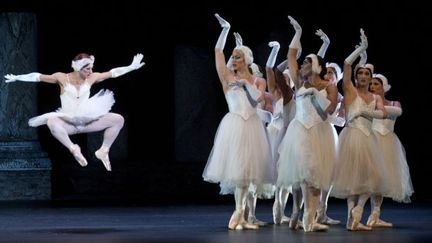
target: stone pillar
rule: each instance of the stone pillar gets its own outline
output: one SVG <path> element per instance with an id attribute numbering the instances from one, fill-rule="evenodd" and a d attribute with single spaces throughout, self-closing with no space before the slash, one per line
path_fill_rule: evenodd
<path id="1" fill-rule="evenodd" d="M 36 15 L 31 13 L 0 13 L 0 113 L 0 200 L 45 200 L 51 198 L 51 163 L 46 154 L 41 148 L 38 140 L 37 129 L 27 126 L 28 119 L 37 115 L 37 83 L 21 82 L 5 83 L 3 78 L 6 73 L 21 74 L 37 71 L 37 28 Z"/>

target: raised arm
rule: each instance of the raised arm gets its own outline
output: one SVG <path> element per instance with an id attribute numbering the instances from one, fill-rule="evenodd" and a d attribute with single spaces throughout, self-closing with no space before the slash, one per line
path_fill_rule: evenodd
<path id="1" fill-rule="evenodd" d="M 293 81 L 295 85 L 296 90 L 300 89 L 301 84 L 299 79 L 298 78 L 298 71 L 297 54 L 298 52 L 301 48 L 300 40 L 302 33 L 302 29 L 301 27 L 295 19 L 290 16 L 288 16 L 289 19 L 296 32 L 289 46 L 288 57 L 288 63 L 290 74 L 290 76 Z"/>
<path id="2" fill-rule="evenodd" d="M 266 63 L 267 84 L 269 92 L 273 94 L 274 95 L 275 90 L 276 92 L 275 74 L 273 69 L 275 64 L 276 59 L 280 48 L 280 44 L 276 41 L 272 41 L 267 44 L 272 48 L 272 49 Z"/>
<path id="3" fill-rule="evenodd" d="M 330 40 L 326 34 L 320 29 L 318 29 L 315 34 L 321 38 L 323 42 L 323 43 L 320 48 L 317 54 L 323 58 L 324 58 L 327 50 L 330 43 Z"/>
<path id="4" fill-rule="evenodd" d="M 227 67 L 224 54 L 223 52 L 226 42 L 227 36 L 231 27 L 230 24 L 216 13 L 215 16 L 219 22 L 222 28 L 222 30 L 215 46 L 215 57 L 216 69 L 220 80 L 225 90 L 226 87 L 228 82 L 232 75 L 230 71 Z"/>
<path id="5" fill-rule="evenodd" d="M 363 30 L 362 29 L 360 30 L 361 34 L 361 42 L 359 46 L 345 59 L 344 64 L 343 79 L 343 83 L 342 87 L 344 92 L 345 102 L 351 103 L 351 99 L 355 98 L 355 92 L 356 92 L 355 88 L 351 79 L 352 75 L 352 65 L 356 59 L 360 56 L 360 54 L 366 50 L 368 46 L 368 42 Z"/>
<path id="6" fill-rule="evenodd" d="M 237 32 L 235 32 L 233 33 L 235 37 L 236 47 L 239 47 L 243 45 L 243 41 L 241 35 Z M 231 55 L 227 63 L 227 66 L 230 70 L 232 66 L 232 64 L 233 58 Z"/>
<path id="7" fill-rule="evenodd" d="M 109 78 L 116 78 L 130 72 L 138 69 L 145 65 L 145 64 L 146 63 L 142 62 L 143 56 L 140 52 L 133 57 L 133 59 L 132 63 L 128 66 L 126 66 L 114 68 L 107 72 L 100 73 L 96 73 L 96 72 L 91 74 L 94 81 L 96 83 L 103 81 Z"/>
<path id="8" fill-rule="evenodd" d="M 360 59 L 359 64 L 362 65 L 366 64 L 367 62 L 367 57 L 368 59 L 367 55 L 367 51 L 365 49 L 364 51 L 360 53 Z"/>

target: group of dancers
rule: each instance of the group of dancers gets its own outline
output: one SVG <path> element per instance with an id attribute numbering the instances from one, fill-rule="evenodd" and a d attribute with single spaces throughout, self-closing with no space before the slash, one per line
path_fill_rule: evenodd
<path id="1" fill-rule="evenodd" d="M 235 209 L 228 223 L 228 229 L 256 229 L 267 224 L 255 217 L 257 198 L 274 198 L 273 219 L 275 224 L 287 224 L 293 229 L 301 228 L 306 232 L 328 230 L 329 225 L 341 223 L 327 216 L 327 203 L 329 196 L 347 199 L 347 212 L 346 229 L 353 231 L 370 230 L 374 227 L 392 227 L 391 223 L 384 221 L 379 217 L 384 196 L 399 202 L 409 202 L 413 189 L 403 146 L 394 132 L 395 119 L 403 113 L 399 102 L 387 100 L 385 94 L 391 87 L 385 75 L 374 73 L 374 65 L 367 63 L 368 39 L 361 29 L 360 43 L 344 61 L 343 70 L 335 63 L 323 61 L 331 39 L 320 29 L 316 33 L 324 42 L 317 54 L 308 54 L 299 66 L 298 60 L 302 49 L 300 41 L 303 29 L 293 17 L 287 16 L 296 32 L 289 46 L 287 59 L 274 68 L 280 44 L 274 40 L 268 44 L 272 49 L 266 64 L 266 79 L 254 63 L 252 50 L 244 45 L 240 35 L 235 33 L 236 45 L 227 63 L 224 53 L 224 47 L 230 30 L 231 24 L 216 14 L 222 30 L 215 46 L 215 64 L 229 110 L 220 123 L 214 141 L 214 145 L 203 173 L 203 180 L 220 184 L 221 194 L 234 194 Z M 58 72 L 48 75 L 35 72 L 21 75 L 6 74 L 5 81 L 44 82 L 60 85 L 61 107 L 56 111 L 40 115 L 29 120 L 29 125 L 35 127 L 46 124 L 54 137 L 66 147 L 82 167 L 88 164 L 79 146 L 71 141 L 69 135 L 99 131 L 104 131 L 103 143 L 94 154 L 110 172 L 109 150 L 124 124 L 124 118 L 119 114 L 109 112 L 115 101 L 112 91 L 103 90 L 90 97 L 90 89 L 93 84 L 137 70 L 144 65 L 142 54 L 137 54 L 129 66 L 114 68 L 106 72 L 93 72 L 94 56 L 82 52 L 72 60 L 73 71 L 68 73 Z M 371 213 L 365 225 L 361 221 L 365 205 L 369 198 L 371 202 Z M 289 193 L 293 194 L 293 205 L 290 217 L 285 216 L 285 209 Z M 342 92 L 338 91 L 337 82 L 342 79 Z M 344 127 L 338 135 L 334 125 Z M 360 60 L 353 70 L 352 66 L 360 56 Z"/>
<path id="2" fill-rule="evenodd" d="M 235 209 L 228 223 L 228 229 L 256 229 L 267 224 L 255 217 L 256 198 L 274 198 L 273 213 L 274 224 L 287 223 L 291 229 L 302 229 L 306 232 L 329 230 L 329 225 L 341 223 L 327 216 L 327 203 L 329 196 L 348 200 L 346 228 L 351 231 L 370 230 L 374 227 L 392 227 L 392 223 L 380 219 L 381 205 L 385 196 L 399 202 L 409 202 L 413 189 L 403 147 L 393 130 L 396 118 L 402 114 L 400 102 L 387 100 L 384 95 L 391 87 L 384 75 L 374 73 L 374 65 L 367 63 L 368 41 L 364 31 L 360 30 L 360 43 L 344 61 L 343 70 L 335 63 L 329 62 L 325 63 L 323 59 L 331 39 L 320 29 L 316 33 L 324 42 L 317 54 L 308 54 L 301 64 L 297 62 L 302 50 L 301 43 L 302 27 L 293 17 L 287 16 L 296 33 L 290 44 L 286 60 L 274 68 L 280 44 L 274 41 L 269 43 L 271 50 L 266 66 L 266 80 L 253 62 L 252 50 L 244 44 L 239 34 L 235 33 L 236 45 L 227 63 L 223 50 L 231 27 L 229 22 L 215 14 L 222 30 L 215 46 L 215 60 L 217 73 L 221 82 L 229 110 L 220 123 L 214 139 L 214 144 L 203 173 L 204 181 L 220 184 L 221 194 L 234 194 Z M 369 198 L 371 203 L 371 213 L 365 225 L 361 223 L 364 207 Z M 290 218 L 284 214 L 289 192 L 293 195 L 293 205 Z M 337 82 L 342 79 L 342 92 L 338 91 Z M 333 126 L 344 127 L 339 134 Z M 353 65 L 360 56 L 360 61 L 353 69 Z"/>

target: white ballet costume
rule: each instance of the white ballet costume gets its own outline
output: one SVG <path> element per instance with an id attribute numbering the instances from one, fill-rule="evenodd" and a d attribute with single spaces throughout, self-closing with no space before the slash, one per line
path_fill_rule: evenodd
<path id="1" fill-rule="evenodd" d="M 381 148 L 375 135 L 372 131 L 372 121 L 362 116 L 358 116 L 361 110 L 367 109 L 371 111 L 375 110 L 376 104 L 376 99 L 367 104 L 358 94 L 355 99 L 350 105 L 346 107 L 347 121 L 346 125 L 339 134 L 337 172 L 335 174 L 331 195 L 340 198 L 347 198 L 354 195 L 380 194 L 384 192 L 385 188 L 382 182 L 386 175 L 386 168 L 384 167 L 383 154 Z"/>
<path id="2" fill-rule="evenodd" d="M 312 102 L 313 95 L 301 95 L 308 91 L 303 85 L 296 93 L 296 110 L 295 117 L 290 123 L 283 139 L 279 147 L 278 174 L 276 186 L 286 188 L 291 186 L 293 191 L 301 189 L 304 200 L 303 229 L 305 232 L 327 230 L 327 226 L 317 224 L 315 217 L 319 202 L 319 195 L 316 194 L 317 190 L 329 190 L 331 183 L 336 154 L 334 134 L 330 123 L 325 121 L 320 115 Z M 294 223 L 289 227 L 297 228 L 298 212 L 300 205 L 296 205 L 293 211 L 291 219 Z M 325 89 L 319 91 L 326 96 L 327 94 Z"/>
<path id="3" fill-rule="evenodd" d="M 241 82 L 235 81 L 231 81 L 225 95 L 229 110 L 220 123 L 214 140 L 214 144 L 203 173 L 203 180 L 214 183 L 219 183 L 221 189 L 220 194 L 234 194 L 235 189 L 248 187 L 260 198 L 268 198 L 273 197 L 271 187 L 275 177 L 275 172 L 271 162 L 271 153 L 269 144 L 264 126 L 257 114 L 257 109 L 251 105 Z"/>
<path id="4" fill-rule="evenodd" d="M 373 119 L 372 128 L 381 146 L 384 159 L 385 168 L 390 176 L 383 178 L 387 188 L 383 196 L 391 198 L 396 201 L 406 203 L 410 202 L 410 197 L 414 191 L 411 180 L 409 169 L 406 158 L 404 148 L 396 134 L 394 132 L 394 126 L 396 121 L 396 117 L 392 117 L 385 119 Z"/>
<path id="5" fill-rule="evenodd" d="M 35 127 L 46 124 L 48 119 L 52 117 L 58 117 L 68 123 L 78 127 L 82 127 L 96 120 L 102 116 L 108 113 L 115 102 L 113 92 L 109 90 L 101 90 L 90 98 L 90 85 L 85 81 L 79 88 L 67 82 L 64 87 L 63 92 L 60 96 L 61 102 L 61 108 L 54 112 L 47 113 L 34 117 L 29 120 L 29 126 Z"/>
<path id="6" fill-rule="evenodd" d="M 278 174 L 277 185 L 285 187 L 292 186 L 298 188 L 300 184 L 304 182 L 313 187 L 326 190 L 330 188 L 334 165 L 336 159 L 335 140 L 332 126 L 329 122 L 323 121 L 313 105 L 311 101 L 311 95 L 297 96 L 296 101 L 295 118 L 290 122 L 284 137 L 279 147 Z M 306 90 L 303 86 L 296 92 L 298 94 Z M 319 91 L 326 93 L 326 89 Z"/>

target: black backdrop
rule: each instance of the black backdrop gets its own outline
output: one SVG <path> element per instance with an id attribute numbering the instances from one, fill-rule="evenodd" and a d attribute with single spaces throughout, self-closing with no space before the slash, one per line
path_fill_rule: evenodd
<path id="1" fill-rule="evenodd" d="M 428 148 L 430 134 L 426 118 L 430 77 L 430 59 L 429 42 L 431 15 L 432 11 L 414 2 L 391 6 L 373 1 L 355 2 L 356 7 L 350 7 L 334 2 L 305 1 L 296 3 L 263 1 L 258 4 L 242 2 L 229 3 L 221 1 L 197 4 L 186 2 L 169 3 L 122 0 L 109 0 L 102 2 L 73 1 L 53 3 L 19 0 L 2 2 L 0 11 L 29 12 L 36 13 L 38 21 L 38 64 L 40 73 L 66 72 L 70 70 L 70 61 L 77 53 L 86 52 L 96 56 L 94 71 L 106 71 L 114 67 L 128 65 L 136 53 L 143 52 L 146 65 L 141 69 L 116 79 L 108 80 L 94 87 L 94 92 L 102 88 L 109 88 L 115 92 L 116 102 L 113 111 L 126 116 L 126 125 L 122 135 L 123 140 L 117 141 L 113 146 L 126 142 L 126 157 L 113 162 L 113 173 L 106 173 L 101 166 L 80 169 L 65 149 L 51 137 L 46 127 L 39 128 L 41 142 L 53 161 L 53 199 L 90 198 L 128 199 L 162 201 L 173 196 L 180 201 L 206 202 L 219 199 L 217 185 L 202 182 L 201 175 L 211 148 L 217 125 L 227 109 L 221 88 L 215 72 L 213 49 L 221 29 L 214 15 L 216 12 L 230 22 L 232 27 L 225 49 L 228 56 L 234 45 L 233 31 L 240 32 L 245 44 L 253 49 L 256 63 L 264 66 L 270 50 L 266 43 L 275 39 L 281 43 L 278 62 L 283 60 L 294 31 L 286 16 L 291 14 L 303 27 L 302 45 L 304 55 L 318 50 L 322 42 L 314 33 L 316 29 L 322 28 L 332 40 L 325 59 L 341 64 L 359 41 L 359 29 L 363 27 L 369 39 L 368 60 L 375 65 L 375 71 L 386 75 L 393 87 L 387 97 L 401 101 L 405 113 L 398 119 L 395 129 L 406 150 L 415 191 L 414 199 L 420 201 L 431 200 L 429 182 L 431 154 Z M 41 113 L 55 110 L 59 106 L 58 87 L 47 84 L 39 84 L 38 108 Z M 86 135 L 72 138 L 80 143 L 87 143 Z"/>

